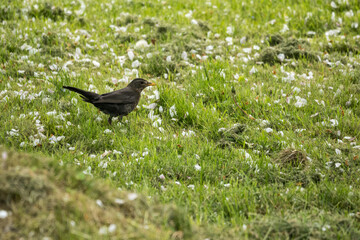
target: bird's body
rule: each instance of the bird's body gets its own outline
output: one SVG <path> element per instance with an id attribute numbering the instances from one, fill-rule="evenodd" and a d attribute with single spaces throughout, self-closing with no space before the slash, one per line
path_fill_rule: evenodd
<path id="1" fill-rule="evenodd" d="M 110 115 L 108 121 L 110 125 L 113 117 L 122 117 L 127 115 L 134 110 L 139 102 L 141 95 L 142 90 L 149 86 L 156 85 L 140 78 L 136 78 L 126 87 L 122 89 L 108 93 L 103 94 L 99 94 L 82 90 L 74 87 L 64 86 L 62 87 L 64 88 L 77 93 L 80 94 L 83 100 L 92 104 L 104 113 Z"/>

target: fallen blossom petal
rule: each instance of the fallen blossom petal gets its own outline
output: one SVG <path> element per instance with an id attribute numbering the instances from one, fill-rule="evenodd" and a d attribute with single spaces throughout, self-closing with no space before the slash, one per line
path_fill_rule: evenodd
<path id="1" fill-rule="evenodd" d="M 273 129 L 271 128 L 265 128 L 264 130 L 268 133 L 272 133 L 273 131 Z"/>
<path id="2" fill-rule="evenodd" d="M 134 48 L 140 50 L 142 50 L 148 47 L 149 47 L 149 45 L 146 40 L 142 40 L 144 39 L 137 41 Z"/>
<path id="3" fill-rule="evenodd" d="M 100 63 L 94 60 L 92 61 L 93 65 L 97 68 L 100 67 Z"/>
<path id="4" fill-rule="evenodd" d="M 7 211 L 3 210 L 0 210 L 0 219 L 4 219 L 8 217 L 8 215 L 9 215 Z"/>
<path id="5" fill-rule="evenodd" d="M 128 199 L 128 200 L 132 201 L 136 199 L 137 197 L 138 199 L 138 194 L 136 193 L 130 193 L 127 195 Z"/>

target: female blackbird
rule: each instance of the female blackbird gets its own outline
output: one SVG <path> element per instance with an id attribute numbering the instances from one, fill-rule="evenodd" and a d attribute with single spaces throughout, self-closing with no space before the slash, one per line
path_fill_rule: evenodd
<path id="1" fill-rule="evenodd" d="M 82 95 L 81 96 L 84 101 L 92 104 L 105 114 L 110 114 L 108 121 L 111 126 L 113 116 L 114 117 L 120 117 L 121 121 L 122 117 L 127 115 L 134 110 L 138 103 L 139 102 L 142 90 L 149 86 L 154 86 L 155 84 L 147 81 L 141 78 L 136 78 L 129 83 L 125 88 L 112 92 L 99 95 L 99 94 L 82 90 L 74 87 L 66 86 L 62 86 L 64 88 L 77 93 Z"/>

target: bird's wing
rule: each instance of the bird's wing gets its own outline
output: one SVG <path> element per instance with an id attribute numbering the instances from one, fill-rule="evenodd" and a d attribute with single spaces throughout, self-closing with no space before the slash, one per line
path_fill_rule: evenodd
<path id="1" fill-rule="evenodd" d="M 140 94 L 137 92 L 127 87 L 116 91 L 104 94 L 101 95 L 98 100 L 94 101 L 93 102 L 93 103 L 100 104 L 104 103 L 121 104 L 132 104 L 138 101 Z"/>

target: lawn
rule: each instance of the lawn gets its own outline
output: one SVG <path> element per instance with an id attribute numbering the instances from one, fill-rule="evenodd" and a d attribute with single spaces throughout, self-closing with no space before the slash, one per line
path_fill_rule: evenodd
<path id="1" fill-rule="evenodd" d="M 0 239 L 193 239 L 360 239 L 360 103 L 360 4 L 354 0 L 314 1 L 216 1 L 184 1 L 97 0 L 81 1 L 3 0 L 0 4 L 0 140 L 2 156 L 0 169 Z M 144 90 L 137 110 L 109 125 L 106 116 L 74 93 L 61 88 L 66 85 L 102 94 L 125 87 L 135 77 L 141 77 L 157 84 Z"/>

